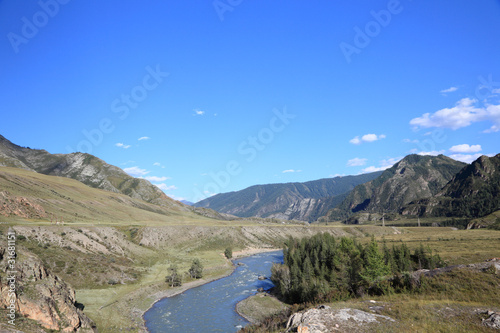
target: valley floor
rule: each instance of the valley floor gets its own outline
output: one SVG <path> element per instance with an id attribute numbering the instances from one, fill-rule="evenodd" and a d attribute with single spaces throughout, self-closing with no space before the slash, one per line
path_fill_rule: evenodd
<path id="1" fill-rule="evenodd" d="M 85 313 L 96 323 L 100 332 L 116 332 L 122 330 L 134 332 L 145 332 L 142 314 L 160 298 L 171 296 L 184 290 L 222 277 L 232 272 L 233 264 L 223 256 L 224 248 L 231 247 L 234 255 L 248 255 L 260 251 L 279 248 L 288 237 L 305 237 L 321 232 L 328 232 L 335 236 L 352 236 L 366 241 L 373 235 L 380 240 L 383 236 L 387 242 L 405 241 L 413 249 L 422 243 L 436 251 L 451 264 L 478 262 L 493 257 L 500 257 L 500 232 L 492 230 L 455 230 L 451 228 L 420 228 L 365 226 L 350 226 L 335 224 L 310 226 L 298 225 L 267 224 L 239 221 L 232 225 L 224 224 L 146 226 L 137 224 L 108 226 L 87 224 L 58 226 L 10 223 L 0 225 L 0 230 L 4 237 L 11 226 L 17 233 L 19 252 L 32 253 L 38 256 L 48 268 L 75 288 L 77 302 L 83 304 Z M 170 264 L 177 264 L 180 272 L 186 272 L 194 258 L 199 258 L 204 266 L 204 277 L 197 281 L 184 276 L 183 287 L 169 288 L 165 282 Z M 25 326 L 40 329 L 40 326 L 30 321 L 24 321 Z"/>

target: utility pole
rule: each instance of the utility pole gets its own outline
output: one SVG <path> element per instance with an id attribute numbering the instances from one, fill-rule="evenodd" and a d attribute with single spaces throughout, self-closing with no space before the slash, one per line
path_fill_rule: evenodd
<path id="1" fill-rule="evenodd" d="M 422 226 L 420 224 L 420 220 L 418 216 L 418 227 Z"/>
<path id="2" fill-rule="evenodd" d="M 385 227 L 385 213 L 383 213 L 382 220 L 382 226 Z"/>

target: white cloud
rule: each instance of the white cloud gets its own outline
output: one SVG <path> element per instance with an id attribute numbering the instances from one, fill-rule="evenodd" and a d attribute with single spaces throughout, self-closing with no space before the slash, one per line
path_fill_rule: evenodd
<path id="1" fill-rule="evenodd" d="M 449 155 L 449 157 L 455 160 L 463 162 L 470 164 L 471 163 L 481 156 L 483 154 L 478 153 L 476 154 L 455 154 Z"/>
<path id="2" fill-rule="evenodd" d="M 164 166 L 160 163 L 159 162 L 155 162 L 154 164 L 153 162 L 153 166 L 157 166 L 163 168 L 165 168 L 165 166 Z"/>
<path id="3" fill-rule="evenodd" d="M 380 166 L 378 167 L 374 166 L 370 166 L 361 170 L 361 173 L 367 173 L 386 170 L 391 167 L 402 159 L 402 157 L 398 157 L 394 158 L 384 159 L 379 162 Z"/>
<path id="4" fill-rule="evenodd" d="M 500 94 L 500 88 L 498 89 L 493 89 L 492 92 L 494 94 Z"/>
<path id="5" fill-rule="evenodd" d="M 408 139 L 403 139 L 403 142 L 407 143 L 411 143 L 418 144 L 419 142 L 419 140 L 415 139 L 414 140 Z"/>
<path id="6" fill-rule="evenodd" d="M 476 153 L 481 151 L 482 149 L 481 145 L 477 145 L 459 144 L 461 145 L 456 145 L 451 147 L 449 150 L 450 152 L 457 153 Z"/>
<path id="7" fill-rule="evenodd" d="M 199 110 L 200 109 L 195 109 L 194 111 L 194 115 L 198 115 L 200 116 L 205 114 L 205 111 Z"/>
<path id="8" fill-rule="evenodd" d="M 150 176 L 148 177 L 142 177 L 145 179 L 151 182 L 161 182 L 167 180 L 172 178 L 164 176 L 160 177 L 154 176 Z"/>
<path id="9" fill-rule="evenodd" d="M 444 153 L 446 151 L 442 150 L 439 150 L 441 151 L 421 151 L 417 153 L 418 155 L 425 156 L 436 156 Z"/>
<path id="10" fill-rule="evenodd" d="M 302 172 L 302 170 L 287 169 L 287 170 L 282 171 L 282 173 L 291 173 L 298 172 Z"/>
<path id="11" fill-rule="evenodd" d="M 360 141 L 359 136 L 357 136 L 355 137 L 349 141 L 350 143 L 354 144 L 358 145 L 356 144 L 361 144 L 361 139 Z"/>
<path id="12" fill-rule="evenodd" d="M 444 128 L 450 128 L 454 130 L 469 126 L 474 122 L 488 121 L 493 122 L 494 125 L 488 130 L 483 132 L 495 132 L 500 130 L 500 105 L 488 105 L 485 107 L 476 107 L 477 100 L 468 98 L 464 98 L 458 101 L 454 107 L 442 109 L 432 114 L 427 112 L 420 117 L 415 118 L 410 121 L 410 125 L 412 125 L 416 128 L 422 127 L 423 128 L 437 127 Z"/>
<path id="13" fill-rule="evenodd" d="M 382 166 L 380 167 L 370 166 L 361 170 L 361 173 L 369 173 L 373 172 L 386 170 L 386 169 L 390 167 L 391 166 Z"/>
<path id="14" fill-rule="evenodd" d="M 115 146 L 125 149 L 127 149 L 131 147 L 131 145 L 126 145 L 123 143 L 116 143 Z"/>
<path id="15" fill-rule="evenodd" d="M 332 178 L 339 177 L 343 177 L 346 175 L 344 174 L 332 174 L 334 175 L 330 175 L 328 176 Z"/>
<path id="16" fill-rule="evenodd" d="M 168 194 L 166 195 L 173 199 L 178 201 L 187 200 L 186 198 L 177 196 L 172 194 Z"/>
<path id="17" fill-rule="evenodd" d="M 125 172 L 131 176 L 136 177 L 140 177 L 144 176 L 150 172 L 144 169 L 142 169 L 136 166 L 132 167 L 123 169 Z"/>
<path id="18" fill-rule="evenodd" d="M 440 92 L 443 94 L 444 94 L 457 91 L 458 89 L 458 87 L 449 87 L 451 88 L 441 90 Z"/>
<path id="19" fill-rule="evenodd" d="M 366 164 L 367 160 L 366 158 L 354 158 L 347 161 L 347 166 L 362 166 Z"/>
<path id="20" fill-rule="evenodd" d="M 386 135 L 384 134 L 379 135 L 373 134 L 366 134 L 362 136 L 357 136 L 350 140 L 349 142 L 356 145 L 360 144 L 364 142 L 373 142 L 382 139 L 386 138 Z"/>
<path id="21" fill-rule="evenodd" d="M 159 183 L 161 184 L 153 184 L 162 190 L 164 191 L 175 190 L 178 188 L 174 185 L 168 185 L 164 183 Z"/>
<path id="22" fill-rule="evenodd" d="M 151 137 L 144 136 L 142 138 L 141 136 L 138 140 L 138 141 L 149 140 L 150 138 Z"/>

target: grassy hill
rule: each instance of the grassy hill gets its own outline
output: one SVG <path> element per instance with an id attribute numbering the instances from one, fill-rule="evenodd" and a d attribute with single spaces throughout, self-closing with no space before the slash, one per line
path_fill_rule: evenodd
<path id="1" fill-rule="evenodd" d="M 108 164 L 102 160 L 92 155 L 83 153 L 61 154 L 51 154 L 44 150 L 27 148 L 16 145 L 0 135 L 0 166 L 12 167 L 35 171 L 43 174 L 71 178 L 79 181 L 91 187 L 97 188 L 112 192 L 121 193 L 136 199 L 140 199 L 161 206 L 169 207 L 176 206 L 182 206 L 182 204 L 168 197 L 160 189 L 144 179 L 131 177 L 121 169 L 115 166 Z"/>
<path id="2" fill-rule="evenodd" d="M 212 220 L 194 213 L 180 205 L 165 207 L 132 198 L 126 195 L 93 188 L 73 179 L 45 175 L 19 168 L 0 167 L 0 221 L 49 221 L 55 217 L 68 223 L 109 223 L 113 224 L 128 223 L 143 223 L 154 224 L 175 223 L 179 224 L 196 221 L 210 221 Z"/>

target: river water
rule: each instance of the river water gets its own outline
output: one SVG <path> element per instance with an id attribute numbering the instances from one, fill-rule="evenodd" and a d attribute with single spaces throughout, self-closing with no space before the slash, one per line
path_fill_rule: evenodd
<path id="1" fill-rule="evenodd" d="M 259 275 L 270 277 L 270 270 L 273 262 L 281 263 L 283 259 L 282 251 L 258 254 L 233 261 L 235 265 L 241 263 L 230 276 L 188 290 L 178 295 L 160 300 L 149 310 L 144 315 L 147 329 L 152 333 L 178 332 L 182 333 L 199 332 L 235 332 L 249 323 L 245 319 L 238 315 L 235 309 L 236 304 L 242 300 L 256 293 L 258 288 L 270 289 L 273 285 L 269 279 L 263 280 L 258 280 Z"/>

